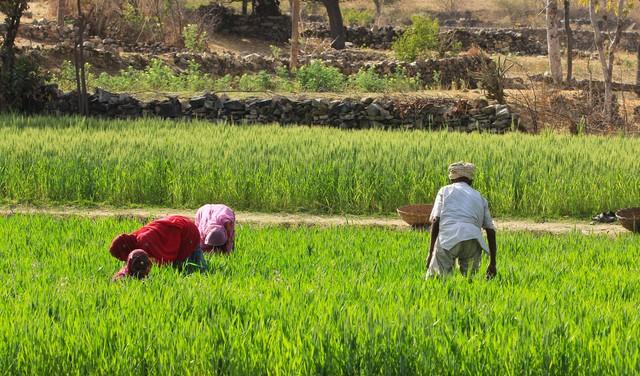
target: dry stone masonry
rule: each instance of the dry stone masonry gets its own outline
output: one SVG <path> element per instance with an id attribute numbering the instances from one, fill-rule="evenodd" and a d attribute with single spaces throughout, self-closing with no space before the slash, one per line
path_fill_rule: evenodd
<path id="1" fill-rule="evenodd" d="M 483 62 L 491 63 L 487 57 L 466 55 L 442 59 L 419 60 L 411 63 L 396 61 L 375 53 L 351 50 L 337 51 L 332 50 L 301 57 L 301 63 L 308 63 L 314 60 L 321 60 L 325 65 L 335 67 L 345 75 L 355 74 L 361 69 L 373 69 L 381 75 L 403 72 L 408 77 L 419 77 L 423 85 L 448 87 L 454 84 L 476 89 L 478 83 L 476 77 Z M 275 74 L 277 67 L 288 67 L 289 61 L 283 58 L 279 59 L 258 54 L 240 55 L 229 53 L 204 53 L 174 52 L 160 56 L 178 70 L 186 70 L 191 62 L 197 63 L 202 71 L 216 77 L 227 75 L 237 76 L 246 73 L 256 73 L 262 71 Z M 85 51 L 86 61 L 95 67 L 109 70 L 124 69 L 130 66 L 136 69 L 143 69 L 149 65 L 151 56 L 140 54 L 121 54 L 112 51 L 86 46 Z M 60 45 L 53 48 L 44 50 L 35 49 L 30 52 L 30 56 L 41 61 L 51 58 L 61 61 L 73 60 L 73 47 L 64 45 Z"/>
<path id="2" fill-rule="evenodd" d="M 157 117 L 167 119 L 197 119 L 238 124 L 266 124 L 277 123 L 283 125 L 303 124 L 350 129 L 380 128 L 385 129 L 446 129 L 465 132 L 482 131 L 494 133 L 504 133 L 517 127 L 519 117 L 508 105 L 490 104 L 483 99 L 471 101 L 462 99 L 419 98 L 400 101 L 392 98 L 324 99 L 291 98 L 280 96 L 264 99 L 260 98 L 234 99 L 209 93 L 183 101 L 173 98 L 143 102 L 127 94 L 114 94 L 98 89 L 89 99 L 90 115 L 104 118 L 126 119 L 146 117 Z M 77 112 L 77 96 L 73 93 L 59 94 L 45 105 L 45 113 L 58 115 L 73 114 Z"/>
<path id="3" fill-rule="evenodd" d="M 461 44 L 464 49 L 475 45 L 488 52 L 510 53 L 524 55 L 541 55 L 547 53 L 546 38 L 546 29 L 542 28 L 477 28 L 466 27 L 462 28 L 442 28 L 441 39 L 451 39 Z M 346 28 L 347 41 L 356 47 L 366 47 L 376 49 L 390 49 L 394 40 L 404 32 L 404 27 L 389 26 L 377 27 L 350 26 Z M 575 50 L 582 51 L 588 51 L 593 50 L 593 32 L 586 30 L 575 30 L 573 33 Z M 624 32 L 620 44 L 620 48 L 631 53 L 636 51 L 639 38 L 637 32 Z M 312 25 L 302 34 L 308 37 L 330 38 L 329 29 L 325 24 L 317 23 Z M 560 31 L 560 37 L 564 48 L 565 38 L 564 29 Z"/>

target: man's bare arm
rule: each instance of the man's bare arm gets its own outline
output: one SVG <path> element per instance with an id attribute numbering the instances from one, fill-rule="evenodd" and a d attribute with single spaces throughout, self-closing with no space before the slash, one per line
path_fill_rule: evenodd
<path id="1" fill-rule="evenodd" d="M 433 254 L 435 246 L 436 240 L 439 234 L 439 217 L 436 217 L 433 223 L 432 222 L 431 230 L 430 245 L 429 252 L 427 260 L 427 268 L 429 268 Z"/>

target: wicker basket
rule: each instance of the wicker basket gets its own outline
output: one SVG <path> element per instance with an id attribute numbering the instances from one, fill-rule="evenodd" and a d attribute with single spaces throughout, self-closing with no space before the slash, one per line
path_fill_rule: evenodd
<path id="1" fill-rule="evenodd" d="M 619 210 L 616 212 L 616 216 L 622 226 L 630 231 L 635 232 L 640 232 L 640 206 L 635 208 L 628 208 Z"/>
<path id="2" fill-rule="evenodd" d="M 429 218 L 433 208 L 433 204 L 415 204 L 403 206 L 397 209 L 398 213 L 403 220 L 410 225 L 417 228 L 423 228 L 428 226 L 432 223 Z"/>

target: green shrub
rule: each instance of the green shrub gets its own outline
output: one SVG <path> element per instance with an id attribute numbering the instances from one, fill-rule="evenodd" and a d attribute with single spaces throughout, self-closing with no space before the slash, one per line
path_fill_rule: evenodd
<path id="1" fill-rule="evenodd" d="M 373 24 L 375 17 L 373 13 L 369 10 L 344 9 L 342 12 L 342 16 L 345 24 L 348 25 L 356 25 L 365 26 Z"/>
<path id="2" fill-rule="evenodd" d="M 97 76 L 90 72 L 91 67 L 87 62 L 84 67 L 87 72 L 87 87 L 92 88 L 98 87 L 108 90 L 121 92 L 144 91 L 203 91 L 215 86 L 215 82 L 207 73 L 202 73 L 200 65 L 195 62 L 190 62 L 186 70 L 182 73 L 177 73 L 159 59 L 153 59 L 145 70 L 138 70 L 130 66 L 116 75 L 110 75 L 104 72 Z M 55 78 L 55 82 L 59 85 L 61 89 L 67 91 L 75 89 L 75 73 L 73 64 L 66 60 L 62 65 L 60 72 Z"/>
<path id="3" fill-rule="evenodd" d="M 369 69 L 361 68 L 358 73 L 350 77 L 349 80 L 350 86 L 363 91 L 368 92 L 380 92 L 385 91 L 386 87 L 386 80 L 377 73 L 373 67 L 367 68 Z"/>
<path id="4" fill-rule="evenodd" d="M 213 90 L 218 91 L 225 91 L 232 90 L 234 87 L 234 78 L 230 75 L 228 74 L 215 80 L 213 84 Z"/>
<path id="5" fill-rule="evenodd" d="M 337 68 L 324 65 L 321 61 L 314 60 L 310 64 L 300 67 L 296 75 L 297 82 L 303 90 L 319 92 L 340 91 L 344 90 L 345 81 L 345 77 Z"/>
<path id="6" fill-rule="evenodd" d="M 67 60 L 62 63 L 59 73 L 52 78 L 61 90 L 66 91 L 71 91 L 76 90 L 75 65 L 70 61 Z M 95 75 L 91 73 L 91 64 L 87 62 L 85 64 L 85 75 L 86 79 L 87 87 L 93 87 L 95 84 Z"/>
<path id="7" fill-rule="evenodd" d="M 416 91 L 420 90 L 424 88 L 419 74 L 414 77 L 409 77 L 403 69 L 401 69 L 390 75 L 386 77 L 386 81 L 387 91 L 393 92 L 412 91 Z"/>
<path id="8" fill-rule="evenodd" d="M 397 58 L 404 61 L 415 61 L 417 58 L 426 57 L 430 51 L 438 50 L 439 44 L 439 25 L 437 20 L 428 17 L 414 16 L 412 19 L 412 25 L 398 38 L 392 43 L 392 48 Z"/>
<path id="9" fill-rule="evenodd" d="M 5 70 L 0 67 L 0 110 L 23 111 L 39 110 L 35 107 L 39 101 L 39 97 L 46 79 L 36 64 L 26 56 L 16 56 L 12 71 Z"/>
<path id="10" fill-rule="evenodd" d="M 183 28 L 182 35 L 184 42 L 185 46 L 189 51 L 196 52 L 203 52 L 207 50 L 207 35 L 206 31 L 201 31 L 198 25 L 194 24 L 188 24 Z"/>
<path id="11" fill-rule="evenodd" d="M 272 90 L 276 89 L 276 83 L 271 75 L 264 71 L 260 71 L 259 73 L 255 74 L 244 74 L 239 78 L 238 82 L 238 86 L 240 90 L 247 91 L 263 91 Z"/>
<path id="12" fill-rule="evenodd" d="M 415 91 L 421 89 L 421 84 L 420 77 L 407 77 L 405 70 L 399 70 L 392 74 L 382 76 L 376 72 L 373 67 L 366 69 L 362 69 L 356 74 L 349 78 L 349 83 L 350 87 L 357 91 L 372 92 L 394 92 Z"/>

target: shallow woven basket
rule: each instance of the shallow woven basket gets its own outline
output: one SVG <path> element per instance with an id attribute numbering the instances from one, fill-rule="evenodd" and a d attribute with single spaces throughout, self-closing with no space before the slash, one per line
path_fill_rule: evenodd
<path id="1" fill-rule="evenodd" d="M 431 204 L 415 204 L 403 206 L 397 209 L 398 213 L 403 220 L 410 225 L 416 227 L 425 227 L 431 224 L 429 218 L 434 205 Z"/>
<path id="2" fill-rule="evenodd" d="M 635 232 L 640 232 L 640 206 L 635 208 L 628 208 L 619 210 L 616 212 L 616 216 L 622 226 L 630 231 Z"/>

